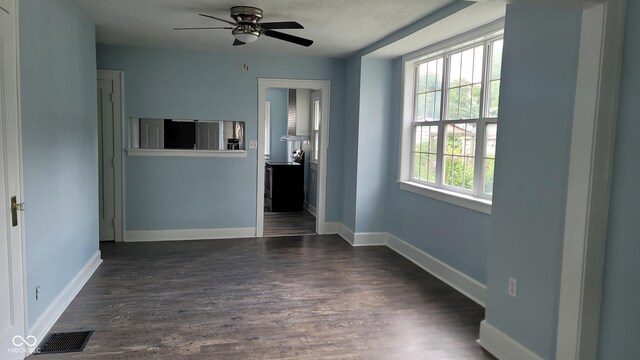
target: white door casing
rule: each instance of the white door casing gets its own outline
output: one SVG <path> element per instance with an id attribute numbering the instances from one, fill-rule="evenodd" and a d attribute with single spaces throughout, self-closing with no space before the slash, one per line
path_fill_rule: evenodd
<path id="1" fill-rule="evenodd" d="M 122 73 L 117 71 L 98 70 L 97 94 L 98 98 L 99 160 L 100 198 L 100 241 L 107 241 L 111 240 L 122 241 L 123 235 L 123 203 L 122 199 L 123 189 L 122 166 L 122 133 Z"/>
<path id="2" fill-rule="evenodd" d="M 330 97 L 330 92 L 331 82 L 326 80 L 303 80 L 258 78 L 258 135 L 257 180 L 257 189 L 256 198 L 257 202 L 256 217 L 256 237 L 262 237 L 264 228 L 264 206 L 265 148 L 264 143 L 266 134 L 265 125 L 265 114 L 266 92 L 267 88 L 296 89 L 312 89 L 320 91 L 321 95 L 321 124 L 320 135 L 321 141 L 319 155 L 317 179 L 316 233 L 321 234 L 325 234 L 326 230 L 326 220 L 325 216 L 326 198 L 326 186 L 327 164 L 329 143 Z"/>
<path id="3" fill-rule="evenodd" d="M 0 359 L 21 359 L 35 347 L 37 341 L 25 333 L 25 295 L 23 221 L 22 211 L 17 211 L 18 224 L 14 226 L 12 220 L 11 197 L 15 196 L 18 203 L 22 202 L 20 135 L 18 87 L 18 76 L 17 5 L 14 0 L 0 0 L 0 167 L 0 198 L 2 202 L 0 209 L 0 289 Z"/>

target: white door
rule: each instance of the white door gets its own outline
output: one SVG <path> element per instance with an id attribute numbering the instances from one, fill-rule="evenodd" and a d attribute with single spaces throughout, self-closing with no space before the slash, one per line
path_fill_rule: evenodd
<path id="1" fill-rule="evenodd" d="M 0 359 L 23 359 L 26 339 L 30 346 L 35 346 L 33 337 L 27 337 L 25 333 L 23 258 L 22 235 L 22 212 L 12 209 L 11 200 L 14 196 L 17 204 L 22 201 L 20 179 L 20 136 L 18 122 L 16 28 L 15 2 L 11 0 L 0 0 L 0 164 L 0 198 L 2 202 L 0 209 L 0 290 L 0 340 Z"/>
<path id="2" fill-rule="evenodd" d="M 99 224 L 100 230 L 100 241 L 121 241 L 121 197 L 122 185 L 120 157 L 121 147 L 121 80 L 119 72 L 99 70 L 98 75 L 98 85 L 97 94 L 99 130 L 99 162 L 100 220 Z"/>

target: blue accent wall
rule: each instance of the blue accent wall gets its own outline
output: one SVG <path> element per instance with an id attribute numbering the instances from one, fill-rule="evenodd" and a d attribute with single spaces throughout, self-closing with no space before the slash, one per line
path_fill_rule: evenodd
<path id="1" fill-rule="evenodd" d="M 257 139 L 257 78 L 276 78 L 331 80 L 330 146 L 327 165 L 327 198 L 326 221 L 340 221 L 342 212 L 342 134 L 344 61 L 337 59 L 267 55 L 254 56 L 248 60 L 250 71 L 243 71 L 243 54 L 114 46 L 98 46 L 98 69 L 124 70 L 125 98 L 125 118 L 135 117 L 183 118 L 237 120 L 246 122 L 246 140 Z M 246 158 L 213 158 L 127 157 L 125 162 L 126 214 L 126 230 L 161 230 L 176 229 L 255 227 L 256 197 L 256 171 L 257 151 L 249 150 Z"/>
<path id="2" fill-rule="evenodd" d="M 516 4 L 507 6 L 500 103 L 500 124 L 498 129 L 494 194 L 491 219 L 488 268 L 486 321 L 545 359 L 555 358 L 556 335 L 569 160 L 582 11 L 566 8 Z M 507 286 L 509 276 L 518 280 L 517 299 L 508 295 Z"/>
<path id="3" fill-rule="evenodd" d="M 348 228 L 355 232 L 356 224 L 356 204 L 357 172 L 358 140 L 359 114 L 360 88 L 361 62 L 361 56 L 355 55 L 346 60 L 345 93 L 344 121 L 342 130 L 343 150 L 342 156 L 343 160 L 342 178 L 342 223 Z"/>
<path id="4" fill-rule="evenodd" d="M 266 98 L 271 104 L 271 131 L 270 135 L 271 143 L 271 156 L 270 160 L 274 162 L 288 162 L 287 143 L 283 141 L 280 141 L 280 137 L 287 134 L 288 108 L 288 89 L 281 89 L 273 88 L 271 89 L 267 89 Z"/>
<path id="5" fill-rule="evenodd" d="M 361 62 L 358 143 L 356 203 L 356 217 L 355 232 L 387 232 L 387 217 L 388 207 L 387 203 L 388 173 L 389 164 L 388 159 L 390 148 L 391 111 L 393 94 L 392 80 L 393 74 L 392 60 L 363 58 Z"/>
<path id="6" fill-rule="evenodd" d="M 640 177 L 640 169 L 637 156 L 637 136 L 640 132 L 637 109 L 637 98 L 640 93 L 640 71 L 637 65 L 640 61 L 640 23 L 636 20 L 640 10 L 640 1 L 627 1 L 625 33 L 619 107 L 612 186 L 603 286 L 603 294 L 598 359 L 634 359 L 640 355 L 640 347 L 638 325 L 640 321 L 640 239 L 637 228 L 640 211 L 640 189 L 637 182 Z"/>
<path id="7" fill-rule="evenodd" d="M 45 310 L 98 250 L 98 158 L 95 36 L 93 23 L 69 0 L 21 0 L 20 5 L 20 63 L 23 163 L 24 179 L 26 261 L 28 323 L 31 328 Z M 40 299 L 35 301 L 35 288 L 40 285 Z"/>

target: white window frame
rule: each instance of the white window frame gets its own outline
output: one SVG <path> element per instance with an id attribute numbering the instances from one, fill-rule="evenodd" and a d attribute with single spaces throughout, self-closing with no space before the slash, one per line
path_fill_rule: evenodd
<path id="1" fill-rule="evenodd" d="M 504 18 L 490 24 L 406 55 L 402 58 L 403 64 L 403 93 L 402 122 L 399 176 L 398 181 L 401 189 L 485 213 L 491 214 L 491 195 L 484 194 L 482 190 L 483 182 L 483 168 L 485 136 L 485 128 L 487 124 L 498 122 L 498 118 L 487 116 L 488 109 L 483 102 L 488 98 L 490 73 L 488 61 L 491 55 L 491 49 L 489 45 L 503 37 Z M 444 65 L 443 84 L 448 81 L 449 70 L 448 55 L 479 45 L 484 44 L 482 91 L 480 102 L 480 115 L 478 119 L 446 120 L 448 90 L 448 86 L 443 86 L 441 90 L 440 121 L 414 123 L 415 116 L 416 86 L 418 65 L 442 57 Z M 444 135 L 445 126 L 454 123 L 476 123 L 476 143 L 474 163 L 474 189 L 471 191 L 449 186 L 443 183 L 442 171 L 444 146 L 445 142 Z M 412 155 L 415 140 L 414 128 L 421 125 L 438 126 L 437 171 L 436 182 L 432 183 L 420 181 L 412 177 L 413 168 Z"/>
<path id="2" fill-rule="evenodd" d="M 270 101 L 265 101 L 265 114 L 264 118 L 265 124 L 265 157 L 266 159 L 270 159 L 270 152 L 271 134 L 270 123 L 271 105 Z"/>
<path id="3" fill-rule="evenodd" d="M 310 163 L 317 163 L 319 158 L 319 152 L 315 150 L 317 145 L 319 151 L 319 144 L 316 144 L 316 138 L 320 141 L 321 116 L 321 114 L 317 114 L 320 115 L 316 117 L 315 110 L 316 101 L 321 112 L 320 98 L 315 99 L 312 99 L 311 106 L 312 115 L 311 120 L 312 124 L 311 138 L 310 136 L 311 144 L 311 156 Z M 315 123 L 317 120 L 317 128 Z"/>

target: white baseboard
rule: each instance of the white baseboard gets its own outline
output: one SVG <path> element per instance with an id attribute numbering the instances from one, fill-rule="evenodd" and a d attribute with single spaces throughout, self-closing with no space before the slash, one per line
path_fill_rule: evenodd
<path id="1" fill-rule="evenodd" d="M 353 246 L 386 246 L 388 247 L 452 287 L 485 308 L 486 286 L 483 284 L 445 263 L 440 260 L 391 234 L 385 232 L 367 233 L 355 233 L 343 224 L 338 222 L 328 224 L 327 228 L 333 231 L 328 233 L 336 233 Z"/>
<path id="2" fill-rule="evenodd" d="M 427 253 L 404 241 L 389 233 L 388 247 L 454 288 L 466 296 L 485 308 L 486 286 L 474 279 Z"/>
<path id="3" fill-rule="evenodd" d="M 229 228 L 207 229 L 191 229 L 169 230 L 132 231 L 125 231 L 125 242 L 141 242 L 164 241 L 197 240 L 223 239 L 232 238 L 247 238 L 256 236 L 256 231 L 255 227 L 248 227 L 246 228 Z"/>
<path id="4" fill-rule="evenodd" d="M 67 285 L 46 309 L 29 330 L 28 335 L 32 335 L 36 337 L 37 341 L 41 342 L 68 306 L 80 291 L 102 262 L 101 256 L 101 252 L 97 251 Z M 33 347 L 31 351 L 36 350 Z"/>
<path id="5" fill-rule="evenodd" d="M 357 233 L 353 234 L 354 240 L 352 246 L 387 246 L 389 234 L 385 232 L 372 232 L 370 233 Z"/>
<path id="6" fill-rule="evenodd" d="M 506 360 L 512 359 L 527 360 L 543 360 L 543 359 L 513 339 L 490 324 L 485 320 L 483 320 L 480 325 L 480 338 L 478 342 L 482 347 L 499 359 Z"/>
<path id="7" fill-rule="evenodd" d="M 309 213 L 315 217 L 316 217 L 316 211 L 317 211 L 316 207 L 309 203 L 307 203 L 306 209 Z"/>

